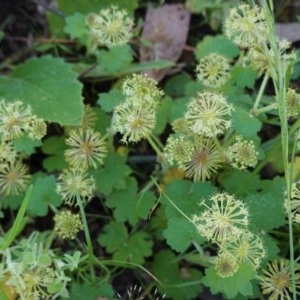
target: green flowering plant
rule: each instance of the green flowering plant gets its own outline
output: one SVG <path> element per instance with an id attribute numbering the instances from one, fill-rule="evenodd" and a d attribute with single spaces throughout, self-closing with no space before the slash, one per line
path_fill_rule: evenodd
<path id="1" fill-rule="evenodd" d="M 0 56 L 0 300 L 73 299 L 200 299 L 219 293 L 223 299 L 295 299 L 299 297 L 300 274 L 298 233 L 300 220 L 299 155 L 300 141 L 299 52 L 292 43 L 277 35 L 275 23 L 280 21 L 286 10 L 271 0 L 247 1 L 183 1 L 185 6 L 152 1 L 82 1 L 58 0 L 56 8 L 47 6 L 47 38 L 38 30 L 31 33 L 34 43 L 27 43 L 33 47 L 23 55 L 14 52 L 9 26 L 4 25 L 0 34 L 4 46 Z M 157 23 L 155 16 L 161 9 L 171 25 L 172 30 L 162 21 Z M 179 41 L 183 25 L 188 33 L 183 41 Z M 182 51 L 179 61 L 170 55 Z M 142 54 L 142 49 L 147 49 L 147 57 Z M 11 56 L 3 59 L 8 50 Z"/>

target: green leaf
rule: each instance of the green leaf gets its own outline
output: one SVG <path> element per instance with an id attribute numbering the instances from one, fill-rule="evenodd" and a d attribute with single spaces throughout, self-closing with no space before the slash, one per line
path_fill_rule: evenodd
<path id="1" fill-rule="evenodd" d="M 175 97 L 179 97 L 184 96 L 185 92 L 185 85 L 190 82 L 191 82 L 191 78 L 188 75 L 184 74 L 178 74 L 180 75 L 176 75 L 167 80 L 164 89 L 165 93 L 170 96 Z"/>
<path id="2" fill-rule="evenodd" d="M 50 157 L 46 157 L 43 161 L 43 166 L 48 172 L 52 172 L 56 170 L 62 170 L 67 167 L 67 164 L 65 160 L 64 153 L 67 147 L 65 143 L 65 138 L 63 137 L 56 136 L 51 136 L 45 140 L 42 146 L 42 151 Z"/>
<path id="3" fill-rule="evenodd" d="M 0 96 L 8 100 L 13 100 L 18 99 L 31 106 L 35 114 L 47 121 L 52 122 L 56 122 L 62 125 L 80 125 L 83 114 L 82 85 L 77 79 L 77 75 L 72 71 L 71 66 L 59 58 L 54 58 L 50 56 L 46 56 L 39 58 L 32 58 L 20 65 L 12 72 L 10 77 L 0 77 Z"/>
<path id="4" fill-rule="evenodd" d="M 114 295 L 114 290 L 112 286 L 106 283 L 102 283 L 97 285 L 97 286 L 90 285 L 86 283 L 82 284 L 77 283 L 73 280 L 72 283 L 70 294 L 70 298 L 68 299 L 77 300 L 92 300 L 99 299 L 103 296 L 103 299 L 113 299 Z"/>
<path id="5" fill-rule="evenodd" d="M 33 188 L 31 184 L 27 190 L 21 206 L 10 230 L 5 234 L 5 242 L 2 242 L 1 245 L 0 250 L 6 250 L 11 244 L 15 239 L 20 232 L 22 231 L 26 224 L 27 219 L 25 216 L 26 210 L 28 206 L 32 194 L 32 190 Z"/>
<path id="6" fill-rule="evenodd" d="M 35 148 L 41 146 L 42 144 L 42 142 L 40 140 L 32 139 L 27 136 L 25 136 L 13 141 L 14 149 L 19 152 L 24 152 L 28 155 L 30 155 L 34 153 L 35 152 Z"/>
<path id="7" fill-rule="evenodd" d="M 218 8 L 220 4 L 218 3 L 221 1 L 217 0 L 206 1 L 192 0 L 187 0 L 186 4 L 190 11 L 194 13 L 203 13 L 205 14 L 207 12 L 203 12 L 208 9 Z"/>
<path id="8" fill-rule="evenodd" d="M 250 219 L 250 225 L 254 228 L 259 231 L 264 230 L 266 231 L 280 226 L 285 224 L 285 220 L 286 216 L 284 212 L 283 203 L 283 195 L 281 194 L 265 193 L 267 194 L 252 194 L 245 198 L 245 202 L 249 209 Z"/>
<path id="9" fill-rule="evenodd" d="M 232 68 L 230 73 L 231 77 L 230 81 L 238 86 L 238 87 L 243 88 L 247 87 L 248 88 L 253 89 L 256 80 L 258 76 L 257 72 L 253 70 L 249 65 L 245 67 L 241 65 L 237 65 Z"/>
<path id="10" fill-rule="evenodd" d="M 168 222 L 168 226 L 167 228 L 163 233 L 163 234 L 166 239 L 167 244 L 173 249 L 178 252 L 184 253 L 183 252 L 190 246 L 191 242 L 195 237 L 196 233 L 195 235 L 195 227 L 188 222 L 184 219 L 180 218 L 169 218 Z M 204 239 L 201 242 L 203 243 Z"/>
<path id="11" fill-rule="evenodd" d="M 191 218 L 195 214 L 202 213 L 199 204 L 203 198 L 205 199 L 215 192 L 215 188 L 208 182 L 202 183 L 193 183 L 181 180 L 182 181 L 174 181 L 169 184 L 161 200 L 165 206 L 168 223 L 167 229 L 163 232 L 168 244 L 176 251 L 183 252 L 190 246 L 193 240 L 200 244 L 201 244 L 206 240 L 197 232 L 195 225 L 190 222 L 187 218 Z"/>
<path id="12" fill-rule="evenodd" d="M 101 107 L 94 107 L 94 110 L 97 116 L 97 121 L 94 129 L 99 132 L 103 135 L 107 134 L 107 132 L 111 124 L 111 116 L 106 113 Z"/>
<path id="13" fill-rule="evenodd" d="M 232 119 L 233 123 L 232 126 L 236 133 L 242 136 L 246 139 L 248 138 L 250 139 L 255 136 L 256 136 L 258 131 L 260 130 L 262 125 L 260 121 L 257 118 L 250 116 L 249 112 L 241 108 L 237 107 L 236 106 L 235 110 L 232 115 Z"/>
<path id="14" fill-rule="evenodd" d="M 269 235 L 265 233 L 259 236 L 262 240 L 264 248 L 266 251 L 266 256 L 263 260 L 263 261 L 262 265 L 268 261 L 272 261 L 272 260 L 276 259 L 277 256 L 280 250 L 277 244 L 277 241 Z"/>
<path id="15" fill-rule="evenodd" d="M 126 228 L 124 224 L 112 221 L 104 227 L 104 233 L 102 233 L 98 239 L 99 245 L 106 247 L 107 252 L 113 253 L 113 259 L 123 261 L 129 261 L 138 264 L 143 264 L 146 258 L 152 254 L 152 247 L 153 243 L 149 239 L 149 235 L 144 232 L 136 232 L 129 236 Z"/>
<path id="16" fill-rule="evenodd" d="M 106 248 L 106 249 L 109 253 L 113 253 L 118 250 L 118 248 L 126 242 L 128 238 L 128 234 L 126 226 L 122 223 L 111 221 L 109 224 L 105 225 L 103 231 L 99 236 L 97 240 L 100 245 Z"/>
<path id="17" fill-rule="evenodd" d="M 175 300 L 189 299 L 193 299 L 202 291 L 201 280 L 202 275 L 199 271 L 189 268 L 184 267 L 179 271 L 178 263 L 178 259 L 170 250 L 164 250 L 155 255 L 153 265 L 152 271 L 154 275 L 162 284 L 157 284 L 158 291 L 162 294 L 166 294 L 167 298 Z"/>
<path id="18" fill-rule="evenodd" d="M 28 213 L 34 216 L 46 216 L 48 212 L 48 206 L 51 205 L 58 208 L 62 203 L 62 198 L 55 192 L 56 186 L 55 176 L 51 175 L 46 177 L 38 177 L 34 183 L 34 185 L 31 198 L 27 208 Z"/>
<path id="19" fill-rule="evenodd" d="M 217 53 L 222 55 L 230 59 L 234 58 L 239 54 L 239 50 L 237 46 L 235 44 L 225 37 L 221 35 L 216 35 L 218 36 L 205 36 L 197 45 L 195 54 L 197 59 L 199 60 L 207 55 L 211 54 L 212 53 Z"/>
<path id="20" fill-rule="evenodd" d="M 221 293 L 225 294 L 228 299 L 236 297 L 240 293 L 245 296 L 249 296 L 253 295 L 253 289 L 252 285 L 251 280 L 255 279 L 256 275 L 255 271 L 249 266 L 245 264 L 241 263 L 237 272 L 231 277 L 223 278 L 217 275 L 215 268 L 213 266 L 206 269 L 205 274 L 202 281 L 205 286 L 209 287 L 213 294 Z"/>
<path id="21" fill-rule="evenodd" d="M 157 122 L 156 125 L 155 129 L 153 131 L 154 134 L 159 135 L 163 133 L 165 128 L 167 124 L 167 121 L 169 117 L 172 105 L 172 99 L 168 97 L 165 97 L 162 101 L 157 110 L 156 121 Z"/>
<path id="22" fill-rule="evenodd" d="M 126 165 L 126 156 L 115 153 L 110 153 L 106 158 L 104 167 L 100 168 L 96 170 L 92 170 L 91 172 L 94 177 L 96 181 L 96 188 L 105 195 L 109 195 L 114 189 L 125 189 L 126 185 L 126 179 L 129 175 L 131 173 L 131 169 Z"/>
<path id="23" fill-rule="evenodd" d="M 107 196 L 106 205 L 111 208 L 115 208 L 114 211 L 114 215 L 117 221 L 123 222 L 128 220 L 130 224 L 135 225 L 139 219 L 146 219 L 151 209 L 154 205 L 156 198 L 153 193 L 148 191 L 141 193 L 137 194 L 137 181 L 131 177 L 127 179 L 125 189 L 115 190 Z"/>
<path id="24" fill-rule="evenodd" d="M 231 194 L 235 194 L 237 196 L 244 196 L 258 191 L 261 187 L 261 181 L 259 175 L 255 173 L 246 171 L 231 170 L 221 174 L 219 179 L 221 183 L 221 185 L 227 192 Z"/>
<path id="25" fill-rule="evenodd" d="M 114 76 L 116 77 L 120 77 L 122 75 L 126 75 L 128 74 L 142 72 L 148 70 L 153 69 L 157 70 L 170 67 L 172 67 L 176 64 L 172 61 L 164 60 L 155 60 L 157 61 L 152 61 L 140 63 L 134 63 L 129 65 L 125 68 L 121 70 L 119 70 L 117 74 L 104 72 L 102 67 L 98 66 L 94 68 L 89 72 L 85 75 L 86 78 Z M 79 74 L 84 72 L 89 69 L 90 69 L 91 66 L 87 64 L 81 63 L 77 63 L 79 64 L 74 65 L 74 70 L 79 73 Z"/>
<path id="26" fill-rule="evenodd" d="M 169 118 L 169 122 L 171 123 L 176 119 L 185 117 L 184 116 L 185 112 L 187 108 L 187 105 L 189 101 L 189 98 L 185 97 L 186 98 L 179 98 L 173 101 Z"/>
<path id="27" fill-rule="evenodd" d="M 124 45 L 118 46 L 113 47 L 107 50 L 99 50 L 97 54 L 96 53 L 97 58 L 99 71 L 104 73 L 113 74 L 123 70 L 127 68 L 131 63 L 133 59 L 132 55 L 132 51 L 129 45 L 125 44 Z"/>
<path id="28" fill-rule="evenodd" d="M 86 17 L 86 16 L 77 12 L 74 15 L 66 17 L 65 19 L 66 25 L 64 29 L 64 32 L 70 35 L 71 38 L 74 39 L 78 38 L 80 39 L 86 36 L 87 36 L 86 23 L 85 21 Z"/>
<path id="29" fill-rule="evenodd" d="M 101 106 L 102 109 L 106 112 L 112 112 L 115 106 L 124 101 L 125 99 L 125 97 L 120 90 L 115 89 L 111 89 L 109 92 L 105 93 L 100 93 L 97 102 L 97 104 Z"/>
<path id="30" fill-rule="evenodd" d="M 216 191 L 215 187 L 209 182 L 199 182 L 195 183 L 185 180 L 177 180 L 173 181 L 166 187 L 165 194 L 162 198 L 162 202 L 166 207 L 166 213 L 168 218 L 177 217 L 184 218 L 183 215 L 173 206 L 176 205 L 186 216 L 190 217 L 201 210 L 199 204 L 202 199 L 206 199 Z"/>

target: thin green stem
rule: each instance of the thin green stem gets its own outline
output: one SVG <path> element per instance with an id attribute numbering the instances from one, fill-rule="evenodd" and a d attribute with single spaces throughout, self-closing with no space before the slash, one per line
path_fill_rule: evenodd
<path id="1" fill-rule="evenodd" d="M 86 217 L 82 201 L 80 195 L 76 195 L 77 204 L 78 204 L 80 211 L 81 217 L 83 224 L 85 237 L 87 244 L 90 267 L 92 278 L 95 278 L 94 270 L 93 265 L 94 258 L 93 249 L 92 243 L 89 231 Z"/>
<path id="2" fill-rule="evenodd" d="M 147 140 L 155 152 L 156 152 L 157 156 L 161 157 L 163 156 L 162 152 L 159 148 L 157 144 L 151 136 L 149 136 L 148 135 Z"/>
<path id="3" fill-rule="evenodd" d="M 269 27 L 270 32 L 269 37 L 270 46 L 273 51 L 274 55 L 268 57 L 270 65 L 273 84 L 275 91 L 276 100 L 278 104 L 278 110 L 281 128 L 281 140 L 282 158 L 284 169 L 287 192 L 288 212 L 289 234 L 290 257 L 290 261 L 292 280 L 292 286 L 293 300 L 296 300 L 295 268 L 294 249 L 293 227 L 292 220 L 292 216 L 290 206 L 291 195 L 292 177 L 291 164 L 289 164 L 289 138 L 288 119 L 286 109 L 286 92 L 288 83 L 285 65 L 286 64 L 283 60 L 277 41 L 277 36 L 274 24 L 273 1 L 269 0 L 269 5 L 265 2 L 264 10 Z M 269 55 L 268 51 L 266 55 Z"/>
<path id="4" fill-rule="evenodd" d="M 251 115 L 253 116 L 257 116 L 262 113 L 263 113 L 276 109 L 277 105 L 276 103 L 273 103 L 268 105 L 255 110 L 253 108 L 251 111 Z"/>
<path id="5" fill-rule="evenodd" d="M 265 89 L 267 82 L 269 78 L 269 76 L 267 72 L 265 74 L 262 82 L 258 93 L 255 100 L 252 111 L 256 111 L 258 108 L 260 101 Z"/>

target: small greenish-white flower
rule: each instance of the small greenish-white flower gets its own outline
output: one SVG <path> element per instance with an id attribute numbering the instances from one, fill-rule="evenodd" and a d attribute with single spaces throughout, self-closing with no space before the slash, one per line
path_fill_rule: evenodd
<path id="1" fill-rule="evenodd" d="M 12 141 L 2 138 L 0 144 L 0 162 L 3 166 L 5 164 L 3 163 L 9 162 L 11 163 L 15 161 L 17 156 L 17 152 L 16 152 L 12 143 Z M 1 170 L 1 166 L 0 168 Z"/>
<path id="2" fill-rule="evenodd" d="M 87 16 L 86 22 L 94 39 L 100 44 L 105 46 L 110 47 L 126 44 L 132 36 L 132 28 L 134 23 L 132 18 L 128 15 L 127 11 L 116 6 L 112 5 L 111 7 L 100 10 L 99 14 L 92 13 Z"/>
<path id="3" fill-rule="evenodd" d="M 177 165 L 179 170 L 184 171 L 185 167 L 185 166 L 190 160 L 194 151 L 194 146 L 193 141 L 186 136 L 187 135 L 180 134 L 176 134 L 171 136 L 167 139 L 167 141 L 166 146 L 164 150 L 165 157 L 168 162 L 171 166 L 173 165 Z"/>
<path id="4" fill-rule="evenodd" d="M 56 189 L 57 193 L 61 195 L 66 204 L 71 205 L 77 205 L 77 198 L 80 197 L 82 201 L 88 202 L 92 198 L 95 187 L 95 181 L 93 177 L 88 175 L 89 174 L 82 169 L 67 169 L 59 176 L 59 180 Z"/>
<path id="5" fill-rule="evenodd" d="M 69 211 L 63 211 L 58 213 L 54 216 L 54 220 L 55 224 L 54 230 L 60 238 L 65 239 L 74 239 L 78 233 L 80 231 L 83 229 L 83 225 L 79 215 L 78 214 L 74 214 Z"/>
<path id="6" fill-rule="evenodd" d="M 225 97 L 221 94 L 209 92 L 205 91 L 197 94 L 197 96 L 191 99 L 188 105 L 186 115 L 185 113 L 185 118 L 187 122 L 190 129 L 196 134 L 207 137 L 215 137 L 224 133 L 231 125 L 231 121 L 229 117 L 234 109 L 232 105 L 227 102 Z"/>
<path id="7" fill-rule="evenodd" d="M 32 111 L 29 106 L 25 107 L 21 101 L 10 102 L 6 102 L 3 98 L 0 102 L 0 129 L 1 135 L 9 139 L 14 139 L 23 136 L 25 132 L 27 132 L 30 126 L 30 122 L 32 115 Z"/>
<path id="8" fill-rule="evenodd" d="M 41 140 L 46 134 L 47 130 L 47 126 L 44 120 L 33 115 L 30 119 L 29 122 L 29 129 L 28 136 L 32 139 L 36 139 Z"/>
<path id="9" fill-rule="evenodd" d="M 206 138 L 195 138 L 194 143 L 194 147 L 191 156 L 187 157 L 189 159 L 184 165 L 182 169 L 185 173 L 188 178 L 193 178 L 194 181 L 200 181 L 198 180 L 204 181 L 210 178 L 212 174 L 216 173 L 217 169 L 219 168 L 222 161 L 222 156 L 218 148 L 213 140 Z"/>
<path id="10" fill-rule="evenodd" d="M 266 268 L 263 270 L 263 274 L 258 277 L 262 291 L 264 295 L 268 294 L 268 299 L 275 300 L 280 299 L 284 300 L 284 299 L 288 300 L 292 299 L 293 282 L 292 281 L 291 266 L 289 261 L 285 259 L 277 259 L 268 264 Z M 300 283 L 300 276 L 298 268 L 295 271 L 295 283 L 296 291 L 297 295 L 300 295 L 299 291 Z"/>
<path id="11" fill-rule="evenodd" d="M 98 164 L 103 164 L 108 151 L 105 141 L 102 138 L 100 133 L 96 132 L 90 128 L 83 129 L 82 127 L 77 130 L 71 130 L 70 135 L 66 140 L 66 144 L 72 148 L 65 151 L 65 156 L 67 161 L 72 167 L 77 168 L 81 168 L 86 169 L 90 166 L 97 168 Z"/>
<path id="12" fill-rule="evenodd" d="M 300 112 L 300 94 L 296 93 L 295 89 L 289 88 L 286 94 L 286 108 L 287 116 L 290 118 L 296 118 L 299 116 Z"/>
<path id="13" fill-rule="evenodd" d="M 192 138 L 187 136 L 183 134 L 175 134 L 168 138 L 164 153 L 167 160 L 170 165 L 177 165 L 178 169 L 184 173 L 189 178 L 193 178 L 194 181 L 205 180 L 210 178 L 212 174 L 216 172 L 222 160 L 219 150 L 215 145 L 213 140 L 205 138 L 194 137 Z"/>
<path id="14" fill-rule="evenodd" d="M 4 163 L 0 168 L 0 191 L 2 194 L 9 195 L 18 195 L 25 191 L 29 184 L 30 179 L 30 175 L 28 173 L 28 168 L 19 160 L 15 161 L 13 161 Z"/>
<path id="15" fill-rule="evenodd" d="M 156 111 L 151 104 L 149 107 L 146 103 L 142 104 L 142 103 L 138 106 L 133 103 L 135 102 L 130 100 L 132 99 L 127 99 L 126 101 L 116 106 L 113 113 L 112 122 L 111 127 L 113 132 L 119 132 L 123 135 L 122 142 L 126 143 L 129 142 L 137 142 L 141 140 L 150 136 L 156 124 Z"/>
<path id="16" fill-rule="evenodd" d="M 246 168 L 250 167 L 252 168 L 256 166 L 257 162 L 258 153 L 255 146 L 253 141 L 252 140 L 248 141 L 247 140 L 243 140 L 241 136 L 237 136 L 236 138 L 236 142 L 228 148 L 228 155 L 232 166 L 237 169 L 242 170 L 246 169 Z"/>
<path id="17" fill-rule="evenodd" d="M 231 9 L 228 17 L 225 21 L 224 27 L 224 31 L 225 35 L 241 48 L 249 48 L 260 44 L 266 41 L 269 30 L 266 22 L 264 13 L 260 7 L 256 5 L 252 6 L 245 4 L 240 4 L 240 5 Z"/>
<path id="18" fill-rule="evenodd" d="M 227 58 L 217 53 L 211 53 L 200 60 L 200 63 L 196 66 L 197 79 L 201 81 L 204 85 L 210 88 L 218 88 L 222 86 L 226 83 L 229 78 L 229 74 L 230 66 L 229 62 Z"/>
<path id="19" fill-rule="evenodd" d="M 85 129 L 87 128 L 91 128 L 95 127 L 95 126 L 97 122 L 97 115 L 94 109 L 94 108 L 89 105 L 86 105 L 85 108 L 83 117 L 81 123 L 81 127 Z"/>
<path id="20" fill-rule="evenodd" d="M 216 272 L 220 277 L 225 278 L 233 276 L 237 271 L 239 267 L 237 260 L 235 256 L 228 252 L 221 252 L 223 253 L 219 253 L 215 261 L 215 268 Z"/>
<path id="21" fill-rule="evenodd" d="M 266 253 L 261 239 L 256 235 L 248 231 L 244 231 L 237 238 L 233 240 L 229 240 L 225 242 L 221 245 L 221 251 L 223 252 L 230 253 L 236 258 L 238 262 L 243 262 L 251 266 L 255 269 L 259 267 L 262 260 L 264 258 Z"/>
<path id="22" fill-rule="evenodd" d="M 258 72 L 259 76 L 260 76 L 266 72 L 270 73 L 270 66 L 268 56 L 267 57 L 268 52 L 265 52 L 269 50 L 266 50 L 262 45 L 258 45 L 254 47 L 252 47 L 250 48 L 247 54 L 247 58 L 249 59 L 251 66 L 254 70 Z"/>
<path id="23" fill-rule="evenodd" d="M 293 220 L 296 224 L 300 224 L 300 181 L 298 181 L 293 183 L 292 182 L 290 202 L 288 204 L 288 200 L 287 193 L 285 193 L 284 202 L 284 206 L 286 210 L 287 214 L 289 214 L 289 210 L 291 212 L 293 219 Z"/>
<path id="24" fill-rule="evenodd" d="M 125 79 L 122 85 L 122 92 L 126 97 L 131 99 L 132 104 L 138 106 L 143 103 L 147 103 L 147 104 L 155 107 L 157 105 L 158 101 L 164 94 L 157 86 L 157 81 L 153 79 L 146 75 L 140 74 L 133 74 Z"/>
<path id="25" fill-rule="evenodd" d="M 178 118 L 174 120 L 171 125 L 173 130 L 175 133 L 179 133 L 183 134 L 188 135 L 191 133 L 186 120 L 185 118 Z"/>
<path id="26" fill-rule="evenodd" d="M 227 193 L 217 193 L 210 197 L 209 202 L 202 201 L 201 205 L 206 208 L 202 214 L 193 216 L 193 220 L 200 234 L 209 240 L 220 244 L 228 241 L 237 239 L 247 228 L 249 222 L 248 218 L 249 214 L 248 210 L 245 206 L 242 201 Z"/>

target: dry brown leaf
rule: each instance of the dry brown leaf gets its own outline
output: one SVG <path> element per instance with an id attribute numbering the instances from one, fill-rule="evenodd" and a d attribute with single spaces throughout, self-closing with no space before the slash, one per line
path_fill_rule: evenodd
<path id="1" fill-rule="evenodd" d="M 186 41 L 189 28 L 190 18 L 190 12 L 183 7 L 183 5 L 166 5 L 155 9 L 151 8 L 147 10 L 143 31 L 141 37 L 151 43 L 151 47 L 140 47 L 140 62 L 164 59 L 176 62 L 179 58 L 181 54 Z M 162 79 L 169 71 L 169 67 L 164 69 L 156 70 L 147 70 L 145 73 L 158 81 Z"/>
<path id="2" fill-rule="evenodd" d="M 277 34 L 280 39 L 286 39 L 291 42 L 296 42 L 300 40 L 300 27 L 299 23 L 276 23 L 276 28 Z"/>

